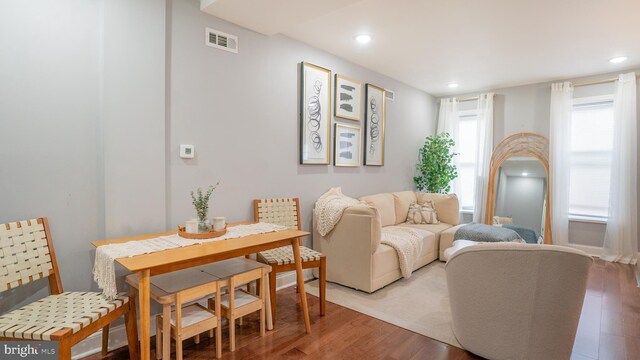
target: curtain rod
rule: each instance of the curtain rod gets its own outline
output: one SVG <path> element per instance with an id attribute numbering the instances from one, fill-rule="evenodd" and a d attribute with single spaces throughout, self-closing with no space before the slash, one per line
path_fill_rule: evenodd
<path id="1" fill-rule="evenodd" d="M 455 98 L 458 103 L 459 102 L 474 101 L 479 99 L 479 96 L 471 96 L 473 97 L 456 98 L 454 96 L 454 100 Z M 437 101 L 440 102 L 443 100 L 441 99 Z"/>
<path id="2" fill-rule="evenodd" d="M 579 87 L 606 83 L 613 82 L 617 80 L 618 80 L 618 76 L 613 78 L 609 78 L 605 79 L 586 82 L 582 82 L 574 83 L 571 85 L 574 87 Z M 478 100 L 480 96 L 470 96 L 472 97 L 456 98 L 457 102 L 462 102 Z M 640 74 L 636 73 L 636 77 L 640 77 Z"/>
<path id="3" fill-rule="evenodd" d="M 573 87 L 579 87 L 593 85 L 602 84 L 616 81 L 620 78 L 616 77 L 605 79 L 585 82 L 580 82 L 572 84 Z M 640 75 L 636 73 L 636 77 L 640 76 Z"/>

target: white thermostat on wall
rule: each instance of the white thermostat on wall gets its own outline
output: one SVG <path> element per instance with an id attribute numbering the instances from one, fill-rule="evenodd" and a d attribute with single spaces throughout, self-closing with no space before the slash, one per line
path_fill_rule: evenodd
<path id="1" fill-rule="evenodd" d="M 193 158 L 194 158 L 194 147 L 193 145 L 181 144 L 180 147 L 180 158 L 186 159 Z"/>

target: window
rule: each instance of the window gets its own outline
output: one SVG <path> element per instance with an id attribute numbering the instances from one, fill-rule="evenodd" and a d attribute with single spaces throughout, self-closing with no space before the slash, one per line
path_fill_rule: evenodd
<path id="1" fill-rule="evenodd" d="M 477 110 L 459 111 L 459 133 L 456 143 L 459 154 L 456 159 L 456 163 L 458 171 L 459 185 L 460 189 L 455 191 L 459 194 L 460 206 L 462 210 L 473 211 L 474 209 L 476 155 L 477 149 Z"/>
<path id="2" fill-rule="evenodd" d="M 570 128 L 570 150 L 571 154 L 570 165 L 569 216 L 575 218 L 581 218 L 607 220 L 608 212 L 611 162 L 613 139 L 613 96 L 602 96 L 600 97 L 580 98 L 574 99 Z"/>

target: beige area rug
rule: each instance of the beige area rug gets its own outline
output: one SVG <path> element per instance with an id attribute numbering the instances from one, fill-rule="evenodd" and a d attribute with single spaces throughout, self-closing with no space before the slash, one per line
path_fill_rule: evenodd
<path id="1" fill-rule="evenodd" d="M 409 279 L 401 279 L 371 294 L 336 284 L 327 282 L 327 290 L 326 299 L 331 302 L 426 336 L 457 347 L 461 348 L 452 331 L 452 319 L 445 274 L 444 263 L 436 261 L 414 272 Z M 318 279 L 307 284 L 307 292 L 318 297 Z"/>

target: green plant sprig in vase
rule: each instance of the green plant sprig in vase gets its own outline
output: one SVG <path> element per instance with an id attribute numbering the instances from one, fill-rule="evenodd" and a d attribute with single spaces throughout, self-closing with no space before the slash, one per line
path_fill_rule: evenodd
<path id="1" fill-rule="evenodd" d="M 449 193 L 451 189 L 451 181 L 458 177 L 457 168 L 453 163 L 453 158 L 459 153 L 454 153 L 453 150 L 455 143 L 448 133 L 444 132 L 434 136 L 430 136 L 426 137 L 424 145 L 419 149 L 420 157 L 420 162 L 415 166 L 419 174 L 413 178 L 417 189 L 422 192 L 439 193 Z"/>
<path id="2" fill-rule="evenodd" d="M 219 181 L 214 185 L 210 185 L 205 192 L 199 187 L 195 192 L 191 190 L 192 204 L 194 205 L 199 222 L 198 225 L 198 232 L 205 232 L 209 231 L 208 211 L 209 207 L 209 201 L 211 196 L 220 183 Z"/>

